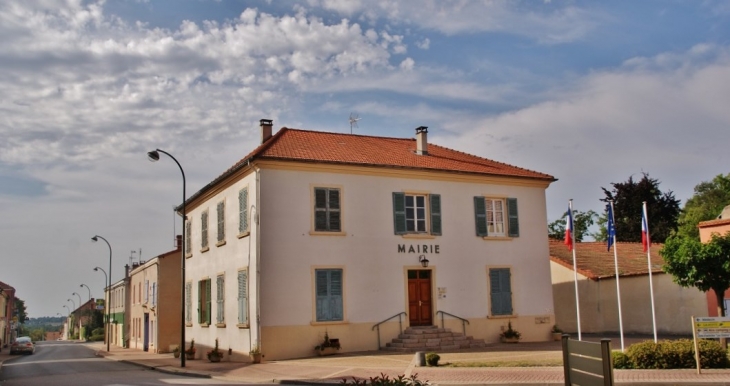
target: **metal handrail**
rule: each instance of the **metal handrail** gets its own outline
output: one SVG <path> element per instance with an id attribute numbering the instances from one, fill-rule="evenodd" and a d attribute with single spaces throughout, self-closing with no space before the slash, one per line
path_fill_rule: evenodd
<path id="1" fill-rule="evenodd" d="M 380 332 L 379 326 L 384 323 L 396 317 L 398 317 L 399 321 L 399 327 L 401 335 L 403 332 L 402 324 L 401 315 L 407 316 L 407 312 L 401 312 L 388 318 L 374 325 L 371 329 L 371 330 L 375 330 L 377 328 L 378 347 L 379 351 L 381 349 Z"/>
<path id="2" fill-rule="evenodd" d="M 451 316 L 462 321 L 462 325 L 463 333 L 466 337 L 465 325 L 470 323 L 468 320 L 452 314 L 444 311 L 437 311 L 436 313 L 437 317 L 440 312 L 441 316 L 441 328 L 444 328 L 444 314 Z"/>

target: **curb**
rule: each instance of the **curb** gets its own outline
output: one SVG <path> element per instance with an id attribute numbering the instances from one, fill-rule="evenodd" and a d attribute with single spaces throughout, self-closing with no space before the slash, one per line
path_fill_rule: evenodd
<path id="1" fill-rule="evenodd" d="M 157 371 L 168 374 L 175 375 L 185 376 L 197 378 L 203 378 L 210 379 L 213 377 L 209 374 L 203 373 L 185 370 L 181 370 L 170 368 L 166 365 L 158 366 L 150 365 L 140 362 L 133 361 L 129 360 L 120 360 L 119 362 L 123 363 L 130 364 L 147 369 Z"/>

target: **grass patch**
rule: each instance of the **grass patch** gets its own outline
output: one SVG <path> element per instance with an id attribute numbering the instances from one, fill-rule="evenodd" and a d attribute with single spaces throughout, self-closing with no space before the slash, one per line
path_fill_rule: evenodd
<path id="1" fill-rule="evenodd" d="M 563 366 L 562 359 L 544 359 L 526 360 L 504 361 L 474 362 L 453 362 L 440 365 L 442 367 L 556 367 Z"/>

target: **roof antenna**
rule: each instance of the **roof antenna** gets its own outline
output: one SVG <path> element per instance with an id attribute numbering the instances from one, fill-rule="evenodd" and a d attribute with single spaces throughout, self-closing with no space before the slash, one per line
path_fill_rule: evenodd
<path id="1" fill-rule="evenodd" d="M 353 132 L 353 127 L 357 128 L 358 126 L 357 121 L 359 121 L 361 119 L 357 113 L 353 112 L 352 112 L 349 117 L 349 121 L 351 129 L 351 135 Z"/>

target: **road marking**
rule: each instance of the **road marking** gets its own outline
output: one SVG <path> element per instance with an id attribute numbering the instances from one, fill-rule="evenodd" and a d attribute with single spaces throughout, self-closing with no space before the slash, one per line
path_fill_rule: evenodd
<path id="1" fill-rule="evenodd" d="M 64 359 L 58 360 L 57 359 L 51 360 L 40 360 L 32 361 L 14 362 L 16 361 L 8 362 L 4 362 L 2 367 L 7 367 L 27 365 L 33 364 L 48 363 L 54 363 L 67 362 L 65 363 L 74 362 L 91 362 L 104 361 L 104 358 L 86 358 L 84 359 L 70 359 L 62 360 Z"/>

